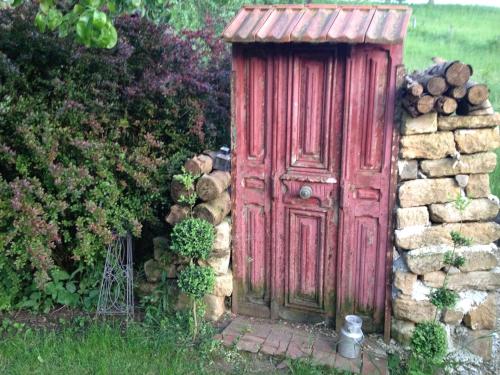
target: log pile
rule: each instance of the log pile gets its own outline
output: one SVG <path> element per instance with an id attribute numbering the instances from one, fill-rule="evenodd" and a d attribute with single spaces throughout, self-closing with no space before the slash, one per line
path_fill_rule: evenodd
<path id="1" fill-rule="evenodd" d="M 200 265 L 212 267 L 216 274 L 216 280 L 215 287 L 211 294 L 204 296 L 205 310 L 205 317 L 210 320 L 217 320 L 225 313 L 226 299 L 230 298 L 232 291 L 232 272 L 230 267 L 231 247 L 231 222 L 228 216 L 231 209 L 231 202 L 228 190 L 231 182 L 231 176 L 229 172 L 213 169 L 216 152 L 207 152 L 188 159 L 183 166 L 185 170 L 198 178 L 193 189 L 186 189 L 180 181 L 172 180 L 170 193 L 174 203 L 165 219 L 171 226 L 191 216 L 204 219 L 214 225 L 215 231 L 215 240 L 212 253 L 207 260 L 198 260 Z M 160 236 L 153 239 L 154 251 L 154 258 L 146 261 L 144 265 L 144 273 L 146 280 L 138 285 L 138 295 L 150 295 L 156 293 L 162 277 L 167 277 L 166 282 L 176 310 L 186 309 L 189 304 L 189 298 L 179 291 L 176 282 L 177 274 L 187 265 L 187 259 L 182 259 L 169 251 L 169 242 L 167 237 Z M 194 192 L 198 196 L 197 204 L 191 209 L 181 197 L 193 194 Z"/>
<path id="2" fill-rule="evenodd" d="M 406 77 L 405 93 L 402 102 L 405 109 L 413 118 L 431 112 L 436 112 L 441 115 L 450 115 L 454 113 L 461 115 L 487 115 L 495 113 L 489 100 L 489 90 L 487 85 L 470 80 L 473 73 L 472 67 L 459 61 L 446 61 L 440 58 L 434 58 L 434 65 L 420 72 L 416 71 Z"/>

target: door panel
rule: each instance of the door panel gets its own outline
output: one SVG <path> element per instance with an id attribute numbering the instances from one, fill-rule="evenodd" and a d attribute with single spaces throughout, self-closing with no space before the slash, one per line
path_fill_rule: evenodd
<path id="1" fill-rule="evenodd" d="M 314 309 L 324 313 L 324 300 L 323 296 L 324 288 L 324 274 L 326 239 L 325 237 L 327 220 L 325 212 L 316 212 L 308 210 L 287 209 L 287 215 L 288 227 L 290 232 L 287 237 L 290 241 L 287 245 L 289 263 L 287 269 L 287 283 L 286 294 L 288 298 L 285 303 L 287 307 L 292 307 Z"/>
<path id="2" fill-rule="evenodd" d="M 278 190 L 275 194 L 276 216 L 285 219 L 277 223 L 277 251 L 282 255 L 278 257 L 283 278 L 277 278 L 277 283 L 282 285 L 282 294 L 277 296 L 278 304 L 278 316 L 290 320 L 314 322 L 329 320 L 334 316 L 335 260 L 337 240 L 338 190 L 341 143 L 341 121 L 343 64 L 335 49 L 330 48 L 304 53 L 299 50 L 288 52 L 288 95 L 284 110 L 288 114 L 277 126 L 278 138 L 285 140 L 283 149 L 287 154 L 277 158 L 276 175 L 279 180 Z M 310 197 L 306 199 L 300 198 L 300 189 L 305 186 L 310 187 Z"/>
<path id="3" fill-rule="evenodd" d="M 238 250 L 233 252 L 233 270 L 235 285 L 232 304 L 234 310 L 240 313 L 263 317 L 270 317 L 271 274 L 271 203 L 270 192 L 272 124 L 272 105 L 273 57 L 264 51 L 233 48 L 233 74 L 240 79 L 233 80 L 233 95 L 236 99 L 233 104 L 233 115 L 237 125 L 233 140 L 233 151 L 238 159 L 233 165 L 233 187 L 234 191 L 233 216 L 234 225 L 233 248 Z"/>
<path id="4" fill-rule="evenodd" d="M 337 317 L 338 324 L 346 314 L 360 314 L 364 320 L 364 326 L 368 331 L 379 330 L 383 322 L 383 316 L 385 292 L 385 261 L 387 245 L 388 199 L 390 176 L 390 162 L 391 140 L 386 126 L 388 77 L 390 66 L 390 61 L 387 51 L 371 48 L 356 47 L 347 61 L 346 100 L 350 105 L 345 108 L 342 191 L 341 204 L 341 220 L 342 246 L 339 258 L 339 292 L 338 305 L 340 313 Z"/>

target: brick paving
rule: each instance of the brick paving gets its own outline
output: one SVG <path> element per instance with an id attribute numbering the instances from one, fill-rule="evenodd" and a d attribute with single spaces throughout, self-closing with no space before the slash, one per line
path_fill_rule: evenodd
<path id="1" fill-rule="evenodd" d="M 359 374 L 367 375 L 388 374 L 387 365 L 387 358 L 384 351 L 374 341 L 369 338 L 365 340 L 360 358 L 354 359 L 347 359 L 336 353 L 336 338 L 319 333 L 307 332 L 303 329 L 287 325 L 281 322 L 258 320 L 251 318 L 239 316 L 227 326 L 219 337 L 226 346 L 234 346 L 239 350 L 279 357 L 285 357 L 293 359 L 304 358 L 309 359 L 316 364 L 329 366 Z"/>

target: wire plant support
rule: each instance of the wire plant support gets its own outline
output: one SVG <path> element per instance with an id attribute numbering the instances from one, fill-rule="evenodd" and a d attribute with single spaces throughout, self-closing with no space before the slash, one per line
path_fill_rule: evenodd
<path id="1" fill-rule="evenodd" d="M 97 307 L 97 316 L 118 315 L 126 315 L 127 321 L 134 318 L 133 274 L 132 251 L 132 238 L 129 232 L 124 236 L 115 235 L 115 238 L 108 248 L 106 258 Z"/>

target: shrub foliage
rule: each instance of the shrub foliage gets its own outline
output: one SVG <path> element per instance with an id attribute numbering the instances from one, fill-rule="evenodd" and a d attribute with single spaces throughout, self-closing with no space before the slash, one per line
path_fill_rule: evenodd
<path id="1" fill-rule="evenodd" d="M 447 346 L 446 333 L 444 328 L 438 321 L 430 321 L 426 322 L 423 322 L 416 325 L 411 341 L 411 347 L 414 355 L 430 362 L 435 363 L 441 361 L 446 354 Z"/>
<path id="2" fill-rule="evenodd" d="M 147 226 L 149 231 L 164 229 L 160 221 L 169 206 L 169 180 L 187 154 L 224 142 L 227 135 L 229 90 L 229 66 L 225 48 L 208 26 L 202 31 L 177 33 L 167 26 L 157 25 L 135 16 L 118 17 L 115 22 L 120 38 L 116 47 L 108 51 L 82 48 L 72 40 L 34 31 L 32 26 L 36 11 L 35 7 L 26 5 L 13 11 L 0 11 L 0 275 L 0 310 L 9 308 L 28 298 L 61 302 L 74 300 L 64 293 L 54 292 L 52 271 L 63 270 L 70 276 L 62 285 L 71 285 L 65 289 L 83 300 L 98 282 L 98 269 L 107 245 L 115 234 L 129 231 L 139 237 Z"/>
<path id="3" fill-rule="evenodd" d="M 199 259 L 206 259 L 209 255 L 211 253 L 215 235 L 214 227 L 208 222 L 202 219 L 194 218 L 188 218 L 175 225 L 171 234 L 171 250 L 184 257 Z"/>

